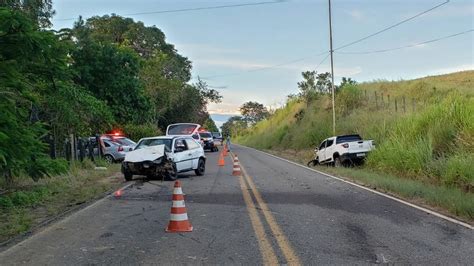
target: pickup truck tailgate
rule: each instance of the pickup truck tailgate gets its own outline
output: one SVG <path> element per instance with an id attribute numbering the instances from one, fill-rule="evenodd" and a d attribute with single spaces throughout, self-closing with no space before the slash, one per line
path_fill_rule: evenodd
<path id="1" fill-rule="evenodd" d="M 369 141 L 361 141 L 344 143 L 348 145 L 347 152 L 350 153 L 366 153 L 372 150 L 373 148 L 372 144 L 372 140 L 367 140 Z"/>

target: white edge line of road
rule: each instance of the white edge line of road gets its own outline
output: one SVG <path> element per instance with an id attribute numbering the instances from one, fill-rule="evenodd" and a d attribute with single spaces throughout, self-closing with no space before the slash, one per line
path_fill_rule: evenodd
<path id="1" fill-rule="evenodd" d="M 277 156 L 257 149 L 237 144 L 232 144 L 242 147 L 253 150 L 281 160 L 292 164 L 320 174 L 337 180 L 357 187 L 371 192 L 398 202 L 411 207 L 422 211 L 438 217 L 451 222 L 465 227 L 472 230 L 474 226 L 468 225 L 470 224 L 455 219 L 439 213 L 403 200 L 386 194 L 369 188 L 355 183 L 329 174 L 316 170 L 295 162 Z"/>
<path id="2" fill-rule="evenodd" d="M 130 182 L 124 186 L 114 190 L 110 193 L 99 199 L 91 203 L 83 208 L 81 208 L 68 214 L 67 213 L 65 217 L 60 217 L 58 221 L 54 221 L 50 224 L 46 225 L 46 227 L 41 229 L 30 236 L 24 239 L 0 252 L 0 256 L 2 253 L 5 254 L 9 251 L 12 250 L 17 247 L 20 246 L 26 242 L 31 240 L 46 232 L 53 226 L 56 224 L 67 221 L 77 214 L 82 212 L 95 206 L 100 203 L 101 203 L 106 199 L 112 197 L 117 190 L 123 190 L 135 184 L 135 182 Z M 58 215 L 61 216 L 61 214 Z"/>

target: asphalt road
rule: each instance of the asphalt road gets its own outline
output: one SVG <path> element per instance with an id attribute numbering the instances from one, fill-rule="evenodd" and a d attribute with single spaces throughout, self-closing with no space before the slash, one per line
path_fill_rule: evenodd
<path id="1" fill-rule="evenodd" d="M 186 206 L 194 231 L 190 233 L 167 233 L 163 231 L 169 222 L 173 182 L 134 180 L 123 192 L 120 198 L 108 197 L 50 226 L 0 254 L 0 265 L 26 264 L 43 265 L 126 264 L 296 264 L 363 264 L 386 263 L 419 264 L 472 264 L 474 260 L 474 235 L 472 230 L 365 190 L 247 148 L 234 146 L 233 150 L 238 156 L 243 168 L 243 176 L 232 176 L 231 156 L 226 157 L 226 166 L 217 167 L 217 153 L 208 153 L 206 175 L 198 178 L 192 173 L 179 176 L 186 198 Z"/>

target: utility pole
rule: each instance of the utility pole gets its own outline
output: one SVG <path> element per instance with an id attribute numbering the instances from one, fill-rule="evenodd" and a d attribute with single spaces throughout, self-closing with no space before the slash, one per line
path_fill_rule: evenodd
<path id="1" fill-rule="evenodd" d="M 329 0 L 329 23 L 330 43 L 330 52 L 331 68 L 332 88 L 332 102 L 333 122 L 333 135 L 336 135 L 336 124 L 335 105 L 335 94 L 334 75 L 333 56 L 333 51 L 332 30 L 331 8 L 331 0 Z"/>

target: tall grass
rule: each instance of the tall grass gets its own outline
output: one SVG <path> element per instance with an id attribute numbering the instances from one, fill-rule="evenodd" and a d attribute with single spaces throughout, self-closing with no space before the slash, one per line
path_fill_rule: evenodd
<path id="1" fill-rule="evenodd" d="M 367 139 L 374 139 L 378 145 L 376 150 L 370 154 L 365 167 L 379 172 L 391 174 L 410 179 L 417 179 L 430 184 L 457 188 L 467 192 L 472 192 L 474 185 L 474 107 L 474 70 L 410 81 L 366 83 L 344 89 L 336 95 L 337 109 L 336 134 L 358 133 Z M 262 149 L 306 149 L 316 146 L 324 139 L 332 135 L 332 118 L 330 100 L 328 96 L 321 96 L 308 106 L 294 100 L 289 102 L 269 119 L 259 123 L 236 138 L 236 142 Z M 376 108 L 374 102 L 366 99 L 364 90 L 390 93 L 393 96 L 407 95 L 423 102 L 423 106 L 418 105 L 416 109 L 408 109 L 404 112 L 386 108 Z"/>

